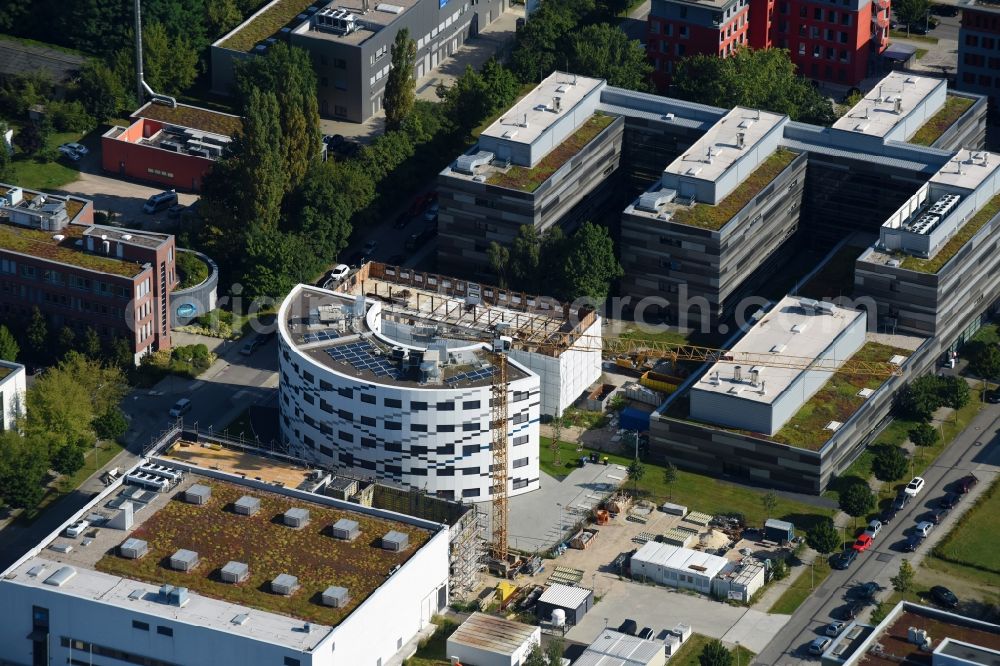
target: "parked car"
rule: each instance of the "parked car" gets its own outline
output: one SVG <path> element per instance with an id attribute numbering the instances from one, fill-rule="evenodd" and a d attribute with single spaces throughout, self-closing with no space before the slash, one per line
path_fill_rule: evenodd
<path id="1" fill-rule="evenodd" d="M 167 214 L 168 218 L 173 219 L 179 219 L 186 207 L 186 206 L 182 204 L 176 204 L 167 209 Z"/>
<path id="2" fill-rule="evenodd" d="M 256 349 L 263 345 L 265 341 L 264 336 L 255 333 L 241 348 L 239 353 L 246 356 L 252 355 Z"/>
<path id="3" fill-rule="evenodd" d="M 187 413 L 191 410 L 192 406 L 191 400 L 187 398 L 180 398 L 171 408 L 168 413 L 170 417 L 177 418 Z"/>
<path id="4" fill-rule="evenodd" d="M 75 522 L 67 527 L 64 532 L 65 536 L 72 538 L 75 538 L 81 535 L 90 525 L 89 521 L 82 519 L 76 522 Z"/>
<path id="5" fill-rule="evenodd" d="M 866 600 L 874 599 L 875 595 L 881 590 L 881 586 L 877 583 L 873 581 L 862 584 L 857 589 L 857 594 L 859 598 Z"/>
<path id="6" fill-rule="evenodd" d="M 915 552 L 924 539 L 923 535 L 916 533 L 911 533 L 902 547 L 902 550 L 906 552 Z"/>
<path id="7" fill-rule="evenodd" d="M 334 149 L 342 145 L 345 141 L 345 137 L 336 133 L 335 135 L 327 135 L 323 137 L 323 141 L 330 149 Z"/>
<path id="8" fill-rule="evenodd" d="M 970 474 L 963 477 L 958 481 L 959 492 L 965 494 L 978 484 L 978 479 L 975 475 L 970 473 Z"/>
<path id="9" fill-rule="evenodd" d="M 72 161 L 77 161 L 81 158 L 81 154 L 72 148 L 67 144 L 63 144 L 58 147 L 58 152 L 67 158 Z"/>
<path id="10" fill-rule="evenodd" d="M 850 603 L 841 608 L 840 613 L 844 621 L 851 621 L 856 619 L 865 606 L 864 602 L 853 602 L 855 603 Z"/>
<path id="11" fill-rule="evenodd" d="M 939 525 L 943 521 L 944 517 L 950 513 L 950 509 L 942 507 L 933 511 L 929 517 L 929 521 L 935 525 Z"/>
<path id="12" fill-rule="evenodd" d="M 867 533 L 862 533 L 857 539 L 851 548 L 859 553 L 868 550 L 872 545 L 873 541 L 871 536 Z"/>
<path id="13" fill-rule="evenodd" d="M 912 498 L 912 496 L 904 492 L 900 492 L 893 504 L 893 508 L 897 511 L 902 510 L 909 503 Z"/>
<path id="14" fill-rule="evenodd" d="M 627 634 L 632 636 L 636 635 L 637 629 L 637 624 L 634 620 L 630 619 L 625 619 L 621 624 L 618 629 L 619 633 Z"/>
<path id="15" fill-rule="evenodd" d="M 956 595 L 950 590 L 943 586 L 935 586 L 930 589 L 931 599 L 937 604 L 946 608 L 955 608 L 959 605 L 959 601 Z"/>
<path id="16" fill-rule="evenodd" d="M 847 570 L 857 557 L 858 551 L 851 548 L 845 550 L 841 553 L 833 558 L 831 564 L 832 567 L 839 570 Z"/>
<path id="17" fill-rule="evenodd" d="M 925 485 L 925 480 L 920 477 L 914 477 L 906 486 L 903 492 L 912 497 L 916 497 L 922 490 Z"/>
<path id="18" fill-rule="evenodd" d="M 869 522 L 864 534 L 868 534 L 873 540 L 878 534 L 882 528 L 882 523 L 878 520 L 873 520 Z"/>
<path id="19" fill-rule="evenodd" d="M 954 492 L 949 492 L 944 496 L 943 496 L 939 503 L 942 508 L 951 509 L 957 505 L 961 499 L 961 494 Z"/>
<path id="20" fill-rule="evenodd" d="M 169 190 L 151 196 L 143 206 L 143 213 L 152 214 L 165 210 L 178 203 L 177 194 L 175 190 Z"/>
<path id="21" fill-rule="evenodd" d="M 345 264 L 338 264 L 327 273 L 326 281 L 341 281 L 350 271 L 350 267 Z"/>
<path id="22" fill-rule="evenodd" d="M 825 634 L 830 637 L 835 637 L 839 635 L 846 625 L 846 622 L 840 621 L 834 621 L 829 623 L 825 629 Z"/>
<path id="23" fill-rule="evenodd" d="M 995 389 L 993 390 L 989 390 L 984 393 L 984 400 L 991 404 L 1000 404 L 1000 389 Z"/>
<path id="24" fill-rule="evenodd" d="M 438 218 L 439 210 L 439 204 L 435 201 L 428 207 L 424 214 L 424 221 L 428 223 L 436 222 Z"/>
<path id="25" fill-rule="evenodd" d="M 894 505 L 891 504 L 882 511 L 879 516 L 879 521 L 884 525 L 890 523 L 892 519 L 894 519 L 897 513 L 897 510 Z"/>
<path id="26" fill-rule="evenodd" d="M 651 640 L 653 637 L 653 630 L 649 627 L 644 627 L 638 634 L 638 638 L 646 640 Z"/>
<path id="27" fill-rule="evenodd" d="M 808 647 L 808 652 L 813 655 L 822 655 L 825 651 L 832 641 L 832 639 L 828 637 L 818 637 L 812 641 L 811 641 Z"/>
<path id="28" fill-rule="evenodd" d="M 915 533 L 919 534 L 923 537 L 926 537 L 934 527 L 933 523 L 929 521 L 920 521 L 915 527 Z"/>

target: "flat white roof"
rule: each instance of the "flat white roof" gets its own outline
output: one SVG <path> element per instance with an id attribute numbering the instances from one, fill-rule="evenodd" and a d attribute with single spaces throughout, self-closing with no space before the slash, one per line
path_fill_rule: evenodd
<path id="1" fill-rule="evenodd" d="M 834 123 L 832 128 L 879 137 L 884 137 L 895 127 L 906 118 L 908 114 L 939 86 L 947 84 L 943 79 L 917 76 L 900 72 L 893 72 L 884 78 L 842 117 Z M 895 107 L 897 98 L 900 103 L 900 112 L 896 114 Z M 928 117 L 937 110 L 928 110 Z"/>
<path id="2" fill-rule="evenodd" d="M 726 558 L 690 549 L 664 543 L 648 542 L 633 555 L 633 560 L 645 562 L 688 574 L 702 576 L 710 579 L 714 578 L 730 563 Z"/>
<path id="3" fill-rule="evenodd" d="M 958 151 L 948 163 L 944 166 L 932 177 L 929 182 L 973 191 L 979 187 L 986 179 L 1000 167 L 1000 155 L 986 151 L 963 149 Z"/>
<path id="4" fill-rule="evenodd" d="M 187 603 L 181 607 L 160 602 L 158 586 L 78 566 L 74 567 L 78 573 L 57 587 L 45 585 L 43 581 L 64 564 L 37 555 L 25 561 L 6 576 L 3 582 L 28 586 L 84 599 L 91 603 L 103 603 L 181 622 L 301 650 L 311 650 L 328 635 L 332 627 L 313 623 L 311 632 L 301 631 L 303 624 L 302 620 L 204 596 L 189 590 Z M 242 614 L 249 614 L 249 620 L 241 624 L 234 623 L 232 619 Z M 31 577 L 27 572 L 44 564 L 44 573 Z"/>
<path id="5" fill-rule="evenodd" d="M 543 593 L 537 601 L 551 604 L 562 607 L 575 609 L 585 602 L 588 597 L 592 594 L 592 590 L 586 588 L 570 586 L 561 584 L 551 584 Z"/>
<path id="6" fill-rule="evenodd" d="M 609 629 L 605 629 L 574 663 L 574 666 L 646 666 L 659 656 L 659 663 L 663 662 L 664 648 L 664 643 L 643 639 Z"/>
<path id="7" fill-rule="evenodd" d="M 786 118 L 787 116 L 743 107 L 735 107 L 703 134 L 685 153 L 678 157 L 665 168 L 664 173 L 701 179 L 714 182 L 761 140 L 769 132 Z M 738 144 L 738 136 L 741 132 L 744 137 L 742 150 Z"/>
<path id="8" fill-rule="evenodd" d="M 501 139 L 515 143 L 531 144 L 555 122 L 563 118 L 566 111 L 574 107 L 585 97 L 603 83 L 603 80 L 555 71 L 487 128 L 481 135 Z M 553 108 L 555 97 L 560 97 L 560 105 L 562 112 L 556 113 Z"/>
<path id="9" fill-rule="evenodd" d="M 477 612 L 471 615 L 448 639 L 448 643 L 455 643 L 503 655 L 511 655 L 523 648 L 525 644 L 535 639 L 536 635 L 540 635 L 540 627 L 521 623 Z"/>
<path id="10" fill-rule="evenodd" d="M 865 316 L 864 312 L 844 308 L 831 304 L 824 304 L 830 313 L 803 307 L 802 302 L 811 303 L 816 302 L 787 295 L 739 340 L 730 350 L 735 353 L 761 355 L 778 359 L 783 357 L 816 358 L 844 331 L 857 319 Z M 713 365 L 693 387 L 698 390 L 729 395 L 765 404 L 772 403 L 804 370 L 792 368 L 770 367 L 765 363 L 750 367 L 741 366 L 741 380 L 735 380 L 735 364 L 721 361 Z M 751 369 L 758 369 L 758 379 L 764 382 L 755 386 L 751 384 Z M 718 383 L 714 380 L 717 372 Z"/>

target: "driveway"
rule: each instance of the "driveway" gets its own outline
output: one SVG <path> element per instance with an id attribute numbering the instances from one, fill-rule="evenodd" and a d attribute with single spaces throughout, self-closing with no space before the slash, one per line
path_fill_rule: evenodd
<path id="1" fill-rule="evenodd" d="M 95 210 L 112 211 L 120 215 L 118 222 L 124 226 L 162 232 L 173 232 L 177 221 L 168 218 L 165 211 L 151 216 L 142 212 L 142 207 L 147 199 L 154 194 L 164 191 L 165 187 L 141 184 L 108 176 L 90 171 L 81 171 L 78 179 L 61 187 L 57 193 L 74 194 L 94 201 Z M 197 194 L 178 192 L 178 202 L 189 206 L 199 198 Z"/>

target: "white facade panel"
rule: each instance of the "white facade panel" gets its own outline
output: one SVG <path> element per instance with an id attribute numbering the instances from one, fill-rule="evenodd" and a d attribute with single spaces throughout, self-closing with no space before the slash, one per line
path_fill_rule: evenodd
<path id="1" fill-rule="evenodd" d="M 0 418 L 0 431 L 14 429 L 17 419 L 25 414 L 26 371 L 23 365 L 0 360 L 0 376 L 9 370 L 10 372 L 0 379 Z"/>

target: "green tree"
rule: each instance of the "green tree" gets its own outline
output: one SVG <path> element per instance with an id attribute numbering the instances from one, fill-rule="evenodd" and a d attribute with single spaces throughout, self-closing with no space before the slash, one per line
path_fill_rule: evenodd
<path id="1" fill-rule="evenodd" d="M 13 362 L 17 360 L 18 355 L 20 352 L 20 348 L 15 338 L 8 328 L 4 325 L 0 324 L 0 360 Z"/>
<path id="2" fill-rule="evenodd" d="M 732 666 L 733 662 L 733 655 L 719 640 L 713 640 L 705 645 L 698 657 L 699 666 Z"/>
<path id="3" fill-rule="evenodd" d="M 884 482 L 891 482 L 899 480 L 906 474 L 908 463 L 907 454 L 901 447 L 887 444 L 879 447 L 872 462 L 872 468 L 876 478 Z"/>
<path id="4" fill-rule="evenodd" d="M 608 80 L 608 84 L 632 90 L 645 91 L 650 90 L 649 77 L 653 69 L 647 59 L 645 49 L 638 40 L 631 40 L 619 26 L 604 23 L 585 26 L 573 36 L 570 56 L 571 70 L 575 73 Z"/>
<path id="5" fill-rule="evenodd" d="M 437 95 L 443 102 L 447 115 L 460 131 L 467 132 L 477 125 L 490 111 L 489 105 L 490 99 L 485 82 L 482 76 L 471 67 L 467 65 L 463 74 L 456 79 L 452 86 L 446 88 L 443 83 L 438 86 Z"/>
<path id="6" fill-rule="evenodd" d="M 144 23 L 143 30 L 143 44 L 144 76 L 148 83 L 156 92 L 171 95 L 179 94 L 189 87 L 198 75 L 198 53 L 183 33 L 170 36 L 164 24 L 154 21 Z"/>
<path id="7" fill-rule="evenodd" d="M 280 137 L 280 114 L 277 96 L 254 88 L 250 93 L 243 120 L 243 130 L 233 141 L 240 179 L 240 193 L 245 202 L 244 215 L 241 223 L 249 222 L 270 229 L 277 225 L 287 175 L 284 170 L 280 143 L 275 141 L 275 137 Z"/>
<path id="8" fill-rule="evenodd" d="M 537 82 L 557 68 L 568 68 L 568 55 L 570 51 L 572 37 L 579 26 L 591 23 L 596 6 L 594 0 L 545 0 L 518 32 L 516 46 L 511 57 L 511 68 L 522 82 Z"/>
<path id="9" fill-rule="evenodd" d="M 853 518 L 856 527 L 857 518 L 865 515 L 874 509 L 876 503 L 876 499 L 874 494 L 866 483 L 861 482 L 850 485 L 845 491 L 840 493 L 839 504 L 839 508 Z"/>
<path id="10" fill-rule="evenodd" d="M 938 431 L 935 427 L 928 423 L 921 423 L 909 431 L 909 438 L 916 446 L 930 446 L 934 444 L 939 440 L 940 436 Z"/>
<path id="11" fill-rule="evenodd" d="M 984 379 L 991 380 L 997 380 L 1000 376 L 1000 345 L 994 343 L 981 345 L 970 359 L 970 368 L 975 374 Z"/>
<path id="12" fill-rule="evenodd" d="M 789 568 L 787 563 L 784 558 L 780 557 L 772 559 L 772 575 L 775 580 L 782 580 L 788 577 L 789 573 Z"/>
<path id="13" fill-rule="evenodd" d="M 205 3 L 206 17 L 208 24 L 208 33 L 214 35 L 224 35 L 241 22 L 242 16 L 240 9 L 235 0 L 212 0 Z"/>
<path id="14" fill-rule="evenodd" d="M 561 666 L 563 654 L 565 648 L 563 640 L 558 637 L 552 637 L 546 649 L 545 650 L 548 666 Z"/>
<path id="15" fill-rule="evenodd" d="M 128 427 L 128 423 L 121 409 L 117 407 L 114 407 L 95 418 L 93 424 L 94 430 L 98 438 L 108 440 L 118 440 L 123 437 Z"/>
<path id="16" fill-rule="evenodd" d="M 519 87 L 516 77 L 513 72 L 502 65 L 500 61 L 492 57 L 484 63 L 480 75 L 483 81 L 486 107 L 491 114 L 507 109 L 514 103 L 518 95 Z"/>
<path id="17" fill-rule="evenodd" d="M 561 263 L 562 271 L 561 289 L 563 297 L 569 300 L 579 297 L 585 296 L 600 304 L 607 298 L 611 282 L 624 274 L 615 254 L 614 245 L 607 228 L 587 222 L 573 235 L 564 259 Z M 546 262 L 546 266 L 556 265 Z"/>
<path id="18" fill-rule="evenodd" d="M 672 501 L 672 486 L 676 483 L 678 472 L 677 468 L 673 463 L 668 461 L 663 469 L 663 481 L 668 490 L 668 499 Z"/>
<path id="19" fill-rule="evenodd" d="M 777 507 L 779 499 L 776 493 L 772 490 L 768 490 L 765 494 L 761 496 L 761 500 L 762 506 L 765 512 L 765 517 L 770 518 Z"/>
<path id="20" fill-rule="evenodd" d="M 74 331 L 69 327 L 64 325 L 59 331 L 57 340 L 58 348 L 62 350 L 71 350 L 74 345 L 76 336 Z"/>
<path id="21" fill-rule="evenodd" d="M 524 661 L 524 666 L 548 666 L 548 661 L 544 652 L 538 643 L 534 643 L 530 651 Z"/>
<path id="22" fill-rule="evenodd" d="M 836 119 L 832 104 L 805 79 L 799 76 L 787 50 L 775 48 L 760 50 L 741 48 L 728 58 L 705 55 L 698 55 L 680 60 L 673 81 L 675 95 L 686 100 L 728 108 L 738 105 L 786 114 L 795 120 L 823 125 L 830 125 Z"/>
<path id="23" fill-rule="evenodd" d="M 498 278 L 500 288 L 507 288 L 507 283 L 506 273 L 510 260 L 510 252 L 506 247 L 499 244 L 495 241 L 491 241 L 487 251 L 487 255 L 491 268 Z"/>
<path id="24" fill-rule="evenodd" d="M 41 354 L 46 351 L 47 347 L 48 329 L 46 320 L 37 306 L 32 309 L 32 315 L 26 331 L 26 336 L 28 344 L 34 354 Z"/>
<path id="25" fill-rule="evenodd" d="M 940 379 L 938 394 L 942 404 L 953 409 L 960 409 L 968 404 L 971 398 L 970 391 L 967 383 L 963 377 L 959 376 L 949 376 Z"/>
<path id="26" fill-rule="evenodd" d="M 62 474 L 66 475 L 73 474 L 84 466 L 85 460 L 81 447 L 75 444 L 67 444 L 58 448 L 53 455 L 50 463 L 53 469 Z"/>
<path id="27" fill-rule="evenodd" d="M 0 499 L 13 508 L 32 508 L 39 503 L 44 494 L 43 484 L 49 465 L 46 445 L 30 441 L 15 431 L 2 431 L 0 435 Z"/>
<path id="28" fill-rule="evenodd" d="M 906 26 L 907 35 L 909 35 L 910 26 L 927 20 L 931 5 L 930 0 L 896 0 L 892 5 L 892 10 L 898 21 Z"/>
<path id="29" fill-rule="evenodd" d="M 841 538 L 836 528 L 831 520 L 824 520 L 815 524 L 806 534 L 806 540 L 809 546 L 820 554 L 827 554 L 833 552 L 839 549 L 841 544 Z"/>
<path id="30" fill-rule="evenodd" d="M 627 476 L 633 482 L 634 492 L 638 496 L 638 485 L 645 473 L 645 467 L 638 459 L 634 459 L 627 469 Z"/>
<path id="31" fill-rule="evenodd" d="M 135 365 L 133 352 L 128 341 L 121 337 L 114 337 L 108 346 L 107 355 L 112 366 L 118 368 L 119 370 L 132 369 Z"/>
<path id="32" fill-rule="evenodd" d="M 385 108 L 387 128 L 391 130 L 398 129 L 414 108 L 415 90 L 414 68 L 416 57 L 416 45 L 407 28 L 403 28 L 397 33 L 391 49 L 391 67 L 386 81 L 383 102 Z"/>
<path id="33" fill-rule="evenodd" d="M 52 132 L 51 122 L 46 115 L 39 120 L 31 121 L 26 123 L 22 128 L 20 132 L 15 135 L 14 140 L 18 148 L 24 153 L 28 155 L 38 155 L 44 152 L 49 138 Z"/>
<path id="34" fill-rule="evenodd" d="M 510 274 L 512 284 L 518 289 L 528 291 L 535 291 L 535 287 L 540 282 L 541 238 L 536 228 L 531 223 L 519 226 L 510 254 Z"/>
<path id="35" fill-rule="evenodd" d="M 903 415 L 911 419 L 925 422 L 930 420 L 934 412 L 943 404 L 939 394 L 941 385 L 939 378 L 933 375 L 925 375 L 914 380 L 901 392 L 898 405 Z"/>
<path id="36" fill-rule="evenodd" d="M 890 578 L 890 581 L 895 591 L 901 594 L 905 594 L 912 589 L 915 576 L 915 571 L 907 559 L 902 559 L 899 568 L 897 575 Z"/>

